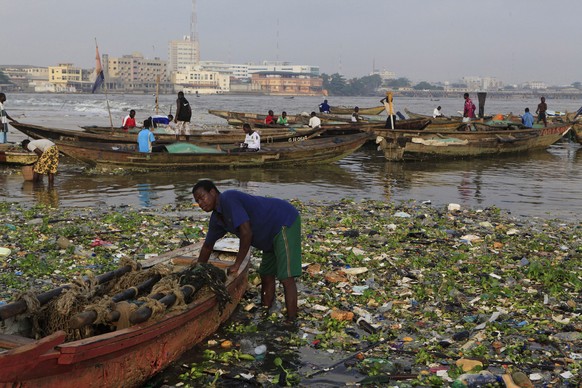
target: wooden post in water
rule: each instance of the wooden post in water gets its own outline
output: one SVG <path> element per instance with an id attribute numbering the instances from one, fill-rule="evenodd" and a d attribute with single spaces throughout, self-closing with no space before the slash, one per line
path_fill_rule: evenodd
<path id="1" fill-rule="evenodd" d="M 486 97 L 487 93 L 485 92 L 478 92 L 477 95 L 478 95 L 479 111 L 478 116 L 479 118 L 483 118 L 484 116 L 484 110 Z"/>

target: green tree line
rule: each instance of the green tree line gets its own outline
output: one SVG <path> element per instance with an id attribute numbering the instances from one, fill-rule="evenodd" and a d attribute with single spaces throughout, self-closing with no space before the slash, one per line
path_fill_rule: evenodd
<path id="1" fill-rule="evenodd" d="M 344 76 L 336 73 L 330 75 L 322 73 L 323 84 L 323 88 L 327 90 L 329 95 L 340 96 L 376 96 L 379 88 L 384 87 L 389 89 L 393 89 L 411 87 L 416 90 L 443 90 L 443 87 L 433 85 L 425 81 L 420 82 L 414 86 L 409 79 L 403 77 L 384 81 L 376 74 L 359 78 L 354 78 L 347 80 Z"/>

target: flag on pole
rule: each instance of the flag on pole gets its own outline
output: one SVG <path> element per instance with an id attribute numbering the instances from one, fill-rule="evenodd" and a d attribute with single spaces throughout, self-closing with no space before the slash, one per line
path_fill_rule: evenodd
<path id="1" fill-rule="evenodd" d="M 100 88 L 104 81 L 104 75 L 99 52 L 98 47 L 97 45 L 96 48 L 96 69 L 95 67 L 96 78 L 94 84 L 92 88 L 92 93 L 93 93 L 99 88 Z"/>

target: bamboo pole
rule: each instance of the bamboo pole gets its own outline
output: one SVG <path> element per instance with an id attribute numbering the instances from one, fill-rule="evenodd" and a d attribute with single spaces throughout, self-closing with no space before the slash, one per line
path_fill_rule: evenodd
<path id="1" fill-rule="evenodd" d="M 150 308 L 146 306 L 142 306 L 131 314 L 129 320 L 131 324 L 136 324 L 144 322 L 148 320 L 151 316 L 153 312 Z M 180 290 L 183 294 L 185 299 L 189 299 L 197 292 L 202 288 L 195 288 L 192 286 L 188 285 L 180 288 Z M 173 293 L 171 293 L 158 300 L 168 308 L 172 306 L 176 302 L 177 296 Z"/>

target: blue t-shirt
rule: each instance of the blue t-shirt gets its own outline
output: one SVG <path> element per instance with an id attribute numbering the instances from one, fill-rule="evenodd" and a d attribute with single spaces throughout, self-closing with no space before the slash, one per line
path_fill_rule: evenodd
<path id="1" fill-rule="evenodd" d="M 534 119 L 533 115 L 529 112 L 525 112 L 523 116 L 522 117 L 522 122 L 524 126 L 528 128 L 532 128 L 534 123 Z"/>
<path id="2" fill-rule="evenodd" d="M 138 144 L 138 148 L 139 152 L 147 152 L 147 153 L 151 152 L 151 142 L 155 142 L 155 138 L 154 135 L 149 129 L 145 128 L 139 132 L 137 140 Z"/>
<path id="3" fill-rule="evenodd" d="M 205 241 L 208 245 L 212 245 L 219 239 L 229 232 L 239 236 L 238 227 L 245 222 L 250 221 L 252 236 L 251 245 L 264 251 L 271 251 L 273 247 L 273 239 L 281 230 L 283 226 L 291 226 L 299 214 L 296 208 L 288 202 L 281 199 L 250 195 L 236 190 L 229 190 L 219 194 L 217 209 L 212 212 L 209 224 L 209 229 Z"/>

